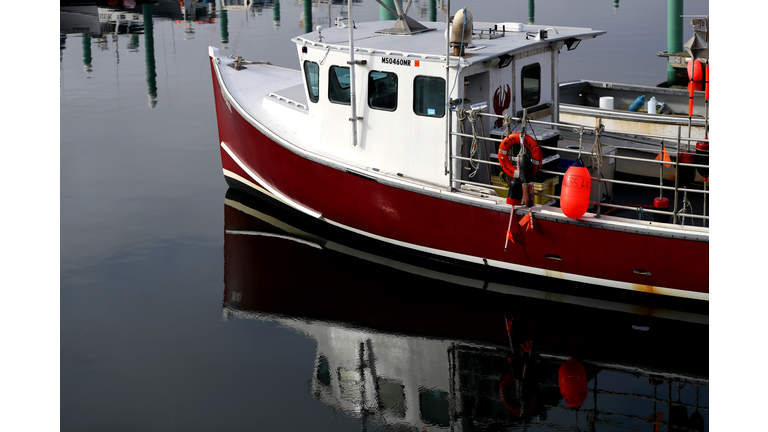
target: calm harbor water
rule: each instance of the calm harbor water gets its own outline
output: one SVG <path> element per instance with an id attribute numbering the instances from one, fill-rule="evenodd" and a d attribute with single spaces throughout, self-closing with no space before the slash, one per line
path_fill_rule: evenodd
<path id="1" fill-rule="evenodd" d="M 697 314 L 658 319 L 631 313 L 632 307 L 616 303 L 567 304 L 541 299 L 533 292 L 505 287 L 483 290 L 483 282 L 449 277 L 344 245 L 272 206 L 228 190 L 221 171 L 207 47 L 295 69 L 296 49 L 290 38 L 304 31 L 303 2 L 159 1 L 147 5 L 122 0 L 83 10 L 61 9 L 60 84 L 60 429 L 67 431 L 142 430 L 639 430 L 710 430 L 709 328 Z M 453 10 L 468 5 L 476 20 L 502 20 L 605 29 L 608 33 L 561 55 L 561 81 L 584 79 L 654 85 L 666 80 L 666 62 L 656 54 L 666 49 L 666 1 L 500 1 L 452 2 Z M 314 4 L 312 25 L 327 26 L 347 8 L 337 1 Z M 372 0 L 363 0 L 352 7 L 355 21 L 378 20 L 380 7 Z M 561 385 L 558 374 L 570 368 L 583 371 L 584 381 Z M 429 21 L 429 0 L 415 0 L 410 16 Z M 684 13 L 709 14 L 708 2 L 688 0 Z M 436 20 L 445 21 L 445 9 L 437 9 Z"/>

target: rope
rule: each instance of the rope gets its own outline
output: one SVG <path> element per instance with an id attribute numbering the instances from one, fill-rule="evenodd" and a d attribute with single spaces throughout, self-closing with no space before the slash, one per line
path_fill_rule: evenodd
<path id="1" fill-rule="evenodd" d="M 323 58 L 319 63 L 321 65 L 323 65 L 331 48 L 330 45 L 329 45 Z"/>
<path id="2" fill-rule="evenodd" d="M 473 170 L 469 173 L 469 178 L 473 178 L 477 172 L 480 164 L 477 162 L 473 162 L 472 158 L 476 154 L 477 150 L 477 128 L 476 123 L 478 115 L 478 111 L 474 110 L 470 110 L 468 115 L 472 129 L 472 145 L 470 150 L 469 163 Z"/>
<path id="3" fill-rule="evenodd" d="M 465 134 L 465 125 L 464 121 L 468 118 L 466 114 L 467 110 L 465 109 L 457 109 L 456 112 L 456 116 L 459 123 L 459 129 L 462 134 Z M 461 136 L 461 147 L 459 153 L 463 154 L 463 151 L 465 143 L 465 137 Z"/>
<path id="4" fill-rule="evenodd" d="M 508 136 L 511 132 L 512 128 L 510 128 L 510 124 L 511 125 L 513 121 L 513 117 L 511 115 L 505 114 L 503 116 L 503 123 L 505 127 L 503 135 L 504 137 Z"/>
<path id="5" fill-rule="evenodd" d="M 604 124 L 600 124 L 598 128 L 595 129 L 595 142 L 592 147 L 591 154 L 593 166 L 595 165 L 602 166 L 602 159 L 603 155 L 602 148 L 600 140 L 601 134 L 605 128 Z"/>
<path id="6" fill-rule="evenodd" d="M 678 214 L 682 214 L 684 215 L 689 213 L 687 209 L 690 209 L 690 213 L 693 213 L 693 210 L 691 202 L 687 199 L 687 190 L 686 193 L 684 197 L 683 196 L 682 207 L 680 210 L 675 213 Z M 681 225 L 685 225 L 685 216 L 680 216 Z"/>

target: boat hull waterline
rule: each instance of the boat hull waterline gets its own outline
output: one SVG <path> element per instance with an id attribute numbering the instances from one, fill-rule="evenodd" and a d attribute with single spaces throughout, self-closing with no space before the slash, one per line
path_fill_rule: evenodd
<path id="1" fill-rule="evenodd" d="M 380 174 L 344 164 L 304 150 L 288 142 L 249 115 L 228 91 L 219 71 L 218 59 L 213 50 L 210 57 L 223 170 L 230 185 L 252 194 L 267 194 L 304 213 L 341 228 L 375 239 L 424 253 L 478 265 L 600 286 L 702 300 L 709 299 L 708 266 L 709 243 L 707 233 L 681 231 L 680 237 L 661 236 L 650 223 L 647 231 L 638 231 L 638 225 L 606 224 L 604 216 L 600 227 L 590 221 L 590 213 L 577 220 L 569 219 L 556 209 L 534 208 L 534 229 L 527 231 L 517 223 L 521 217 L 517 213 L 510 227 L 514 241 L 504 250 L 505 237 L 510 219 L 510 208 L 491 201 L 459 195 L 446 189 L 414 186 Z"/>

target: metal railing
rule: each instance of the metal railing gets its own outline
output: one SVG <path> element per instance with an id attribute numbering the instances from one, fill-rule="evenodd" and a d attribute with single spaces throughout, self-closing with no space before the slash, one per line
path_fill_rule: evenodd
<path id="1" fill-rule="evenodd" d="M 635 210 L 642 213 L 665 215 L 670 216 L 674 225 L 680 221 L 685 225 L 685 218 L 700 219 L 705 227 L 708 223 L 709 217 L 706 213 L 706 205 L 708 194 L 706 177 L 702 189 L 690 188 L 682 188 L 679 184 L 680 167 L 701 168 L 709 168 L 708 165 L 680 162 L 678 155 L 683 151 L 691 151 L 691 142 L 704 142 L 708 143 L 708 139 L 681 136 L 682 127 L 678 127 L 678 133 L 676 137 L 653 134 L 633 133 L 604 129 L 601 117 L 597 119 L 598 124 L 594 127 L 565 123 L 557 123 L 526 119 L 525 109 L 522 117 L 476 112 L 476 116 L 465 115 L 472 110 L 464 110 L 463 121 L 478 121 L 484 117 L 495 119 L 503 119 L 506 126 L 505 136 L 512 128 L 508 126 L 515 122 L 515 128 L 520 124 L 524 130 L 528 124 L 536 124 L 550 127 L 555 130 L 578 134 L 582 137 L 587 135 L 595 137 L 595 145 L 602 137 L 624 144 L 635 143 L 642 144 L 647 152 L 649 148 L 658 147 L 659 153 L 665 148 L 670 158 L 674 157 L 674 161 L 669 161 L 615 154 L 604 154 L 600 148 L 600 157 L 612 159 L 614 163 L 619 160 L 659 165 L 659 177 L 657 185 L 651 182 L 652 177 L 645 177 L 648 181 L 628 181 L 603 178 L 600 171 L 602 163 L 593 164 L 596 169 L 596 177 L 590 178 L 597 183 L 597 201 L 590 201 L 590 206 L 596 206 L 595 217 L 599 219 L 604 213 L 603 208 L 622 210 Z M 638 207 L 602 202 L 602 190 L 605 184 L 618 184 L 636 187 L 657 189 L 661 198 L 664 190 L 673 191 L 674 198 L 673 211 L 658 210 L 654 208 Z M 489 182 L 483 183 L 463 178 L 450 169 L 451 185 L 464 184 L 496 191 L 508 189 Z M 449 165 L 453 166 L 453 161 L 464 161 L 501 167 L 499 162 L 454 154 L 452 140 L 448 142 Z M 690 204 L 687 198 L 687 193 L 702 194 L 703 202 L 702 215 L 686 211 Z M 481 136 L 449 130 L 449 134 L 454 137 L 481 140 L 494 143 L 501 143 L 504 139 L 487 136 Z M 547 146 L 539 144 L 541 149 L 555 151 L 559 158 L 559 153 L 589 154 L 591 150 L 582 147 L 576 149 L 554 146 Z M 674 186 L 664 186 L 664 165 L 674 165 Z M 618 150 L 641 150 L 637 146 L 610 144 L 598 144 L 605 147 Z M 545 175 L 564 177 L 564 172 L 540 169 Z M 536 196 L 559 200 L 559 196 L 536 192 Z M 458 109 L 450 109 L 450 116 L 456 115 L 455 111 L 463 111 Z M 481 127 L 473 127 L 473 131 L 481 130 Z M 674 144 L 665 146 L 664 141 Z M 460 186 L 457 191 L 464 191 Z M 452 118 L 448 122 L 453 125 Z M 682 203 L 682 209 L 677 208 Z M 579 139 L 580 146 L 583 140 Z"/>

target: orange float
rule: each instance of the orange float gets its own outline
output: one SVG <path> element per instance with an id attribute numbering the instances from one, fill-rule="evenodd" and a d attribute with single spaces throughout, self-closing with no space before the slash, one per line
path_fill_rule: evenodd
<path id="1" fill-rule="evenodd" d="M 587 379 L 584 367 L 577 359 L 570 359 L 561 365 L 559 372 L 559 387 L 563 398 L 570 408 L 576 408 L 581 407 L 586 399 L 588 392 L 587 383 Z"/>
<path id="2" fill-rule="evenodd" d="M 691 81 L 699 82 L 703 81 L 704 77 L 703 69 L 702 64 L 699 60 L 688 61 L 687 68 L 688 76 Z"/>
<path id="3" fill-rule="evenodd" d="M 591 177 L 588 170 L 579 159 L 566 171 L 562 184 L 560 204 L 561 209 L 566 216 L 570 218 L 579 218 L 584 215 L 589 206 L 589 202 L 591 190 Z"/>

